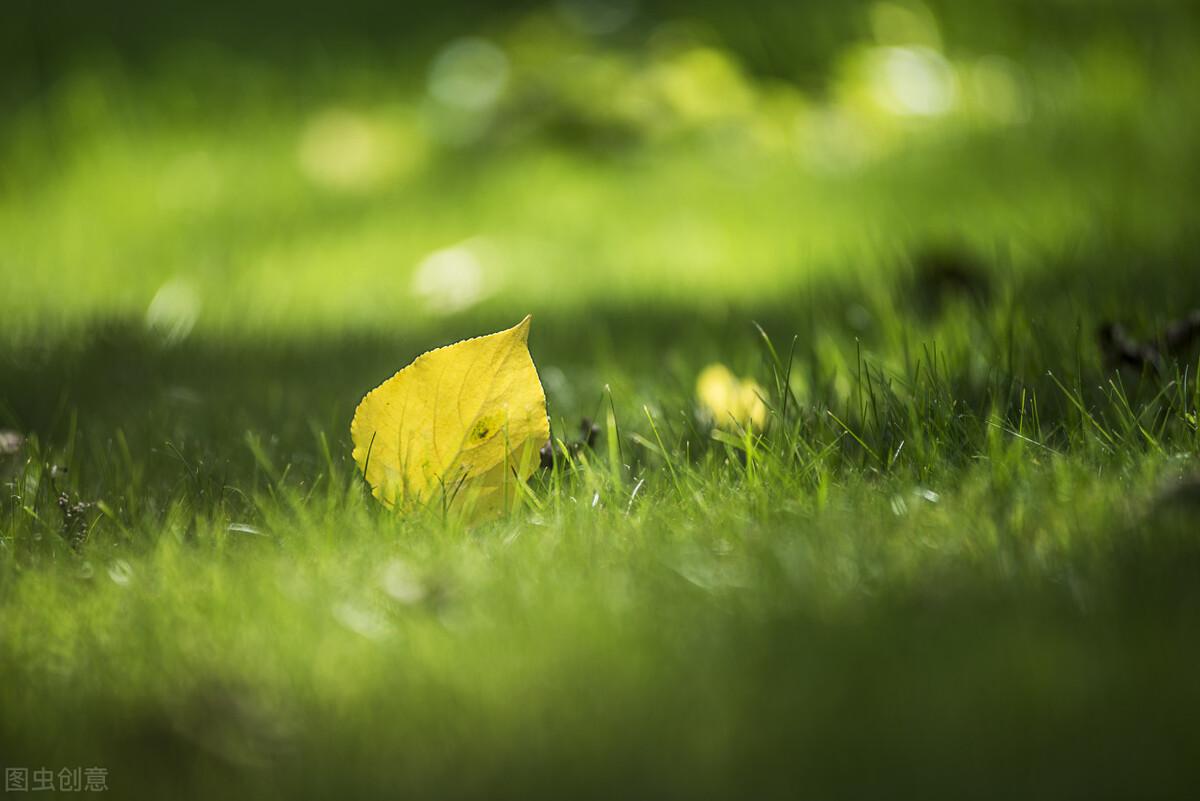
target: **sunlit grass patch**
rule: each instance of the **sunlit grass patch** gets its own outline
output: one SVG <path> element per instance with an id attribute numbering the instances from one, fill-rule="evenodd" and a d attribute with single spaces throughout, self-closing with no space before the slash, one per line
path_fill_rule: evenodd
<path id="1" fill-rule="evenodd" d="M 916 3 L 870 3 L 819 85 L 787 81 L 694 23 L 644 23 L 639 4 L 568 2 L 427 44 L 428 58 L 352 47 L 283 68 L 266 57 L 184 45 L 141 66 L 88 60 L 0 122 L 0 763 L 107 766 L 113 795 L 154 797 L 795 796 L 987 795 L 1166 796 L 1194 785 L 1200 497 L 1200 280 L 1193 231 L 1197 64 L 1184 28 L 1156 39 L 1151 59 L 1125 34 L 1049 52 L 967 47 L 932 9 Z M 529 348 L 549 414 L 550 442 L 525 452 L 513 503 L 476 522 L 438 503 L 376 504 L 354 458 L 350 424 L 362 395 L 428 350 L 508 327 L 532 312 Z M 492 418 L 466 427 L 487 439 Z"/>

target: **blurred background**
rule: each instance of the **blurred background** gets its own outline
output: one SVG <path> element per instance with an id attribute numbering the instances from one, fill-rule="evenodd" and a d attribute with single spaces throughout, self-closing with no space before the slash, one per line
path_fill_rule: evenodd
<path id="1" fill-rule="evenodd" d="M 111 319 L 130 321 L 168 344 L 208 330 L 227 337 L 400 330 L 473 315 L 510 323 L 529 311 L 553 315 L 642 302 L 720 312 L 728 303 L 758 304 L 848 275 L 870 287 L 911 266 L 915 250 L 948 246 L 973 253 L 1013 277 L 1120 249 L 1169 263 L 1194 225 L 1200 18 L 1194 3 L 1053 1 L 695 2 L 617 0 L 493 3 L 282 2 L 74 3 L 19 0 L 5 4 L 0 32 L 0 326 L 9 339 Z"/>

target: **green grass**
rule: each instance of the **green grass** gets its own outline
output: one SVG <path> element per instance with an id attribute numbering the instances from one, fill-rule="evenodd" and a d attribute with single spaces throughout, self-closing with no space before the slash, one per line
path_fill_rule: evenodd
<path id="1" fill-rule="evenodd" d="M 557 87 L 553 118 L 531 133 L 499 125 L 465 150 L 435 140 L 411 86 L 394 87 L 377 60 L 293 74 L 192 53 L 144 75 L 94 63 L 6 121 L 0 217 L 0 426 L 26 435 L 25 449 L 0 463 L 0 765 L 106 765 L 115 797 L 1150 797 L 1187 796 L 1196 777 L 1200 604 L 1199 359 L 1195 347 L 1155 368 L 1112 370 L 1094 336 L 1101 323 L 1118 320 L 1146 341 L 1200 304 L 1194 213 L 1195 57 L 1183 46 L 1128 60 L 1118 40 L 1078 52 L 1071 70 L 1031 58 L 1023 87 L 1034 105 L 1028 122 L 998 126 L 965 111 L 922 124 L 863 114 L 880 150 L 859 164 L 817 167 L 749 132 L 777 124 L 766 84 L 744 76 L 758 110 L 733 119 L 616 135 L 608 112 L 578 111 L 571 86 Z M 510 325 L 532 311 L 531 350 L 547 392 L 555 438 L 572 442 L 585 416 L 601 426 L 596 445 L 535 475 L 523 506 L 501 520 L 469 528 L 431 512 L 397 517 L 373 502 L 349 456 L 349 419 L 362 394 L 427 348 Z M 295 155 L 311 120 L 336 105 L 422 156 L 349 189 L 307 179 Z M 765 433 L 714 433 L 695 411 L 695 375 L 714 360 L 762 383 L 772 412 Z M 476 303 L 446 314 L 414 288 L 413 268 L 428 252 L 466 240 L 482 267 L 486 292 Z M 962 253 L 972 288 L 939 287 L 924 268 L 934 248 Z M 862 89 L 850 84 L 800 106 L 854 109 Z"/>

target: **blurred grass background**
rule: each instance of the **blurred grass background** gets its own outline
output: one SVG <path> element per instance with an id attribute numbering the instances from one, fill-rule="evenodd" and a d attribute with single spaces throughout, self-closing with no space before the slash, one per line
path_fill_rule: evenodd
<path id="1" fill-rule="evenodd" d="M 1161 257 L 1187 228 L 1195 167 L 1195 19 L 1185 4 L 982 4 L 970 8 L 894 4 L 764 4 L 747 11 L 710 3 L 694 9 L 566 0 L 558 5 L 403 10 L 368 4 L 331 16 L 303 6 L 145 8 L 121 13 L 18 4 L 7 59 L 1 226 L 5 332 L 102 317 L 153 317 L 165 328 L 198 325 L 220 332 L 391 330 L 468 309 L 542 311 L 645 298 L 711 306 L 776 297 L 832 273 L 892 274 L 908 250 L 940 239 L 1004 255 L 1013 272 L 1124 242 Z"/>
<path id="2" fill-rule="evenodd" d="M 658 3 L 606 0 L 497 4 L 278 3 L 76 4 L 16 1 L 0 17 L 0 428 L 24 441 L 0 458 L 0 765 L 107 764 L 116 796 L 771 796 L 1184 797 L 1194 785 L 1197 599 L 1195 343 L 1161 362 L 1115 357 L 1095 331 L 1114 321 L 1147 344 L 1200 305 L 1196 226 L 1200 13 L 1190 2 Z M 556 437 L 573 441 L 583 416 L 602 424 L 597 450 L 535 479 L 536 505 L 511 519 L 469 531 L 425 517 L 398 520 L 370 504 L 348 458 L 348 421 L 361 395 L 424 349 L 512 324 L 527 312 Z M 767 387 L 774 421 L 762 441 L 715 437 L 693 407 L 696 373 L 717 361 Z"/>

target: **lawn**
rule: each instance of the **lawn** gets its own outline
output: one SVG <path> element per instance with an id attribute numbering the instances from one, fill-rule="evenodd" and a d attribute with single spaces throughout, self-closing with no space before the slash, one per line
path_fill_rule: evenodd
<path id="1" fill-rule="evenodd" d="M 808 83 L 773 73 L 779 49 L 746 50 L 743 31 L 718 14 L 709 27 L 633 19 L 616 35 L 563 13 L 526 8 L 400 49 L 341 37 L 306 54 L 184 38 L 148 52 L 93 46 L 72 51 L 34 90 L 14 88 L 0 133 L 0 767 L 26 770 L 99 767 L 114 798 L 542 797 L 1187 798 L 1200 775 L 1200 326 L 1198 21 L 1184 6 L 1111 4 L 1083 26 L 1074 3 L 1056 3 L 1052 22 L 987 4 L 1002 25 L 955 28 L 950 10 L 898 3 L 827 12 L 854 21 Z M 526 315 L 558 453 L 502 518 L 474 523 L 426 509 L 395 513 L 376 502 L 351 457 L 350 420 L 362 395 L 428 349 L 511 326 Z M 715 362 L 760 385 L 766 424 L 713 422 L 697 399 L 697 376 Z"/>

